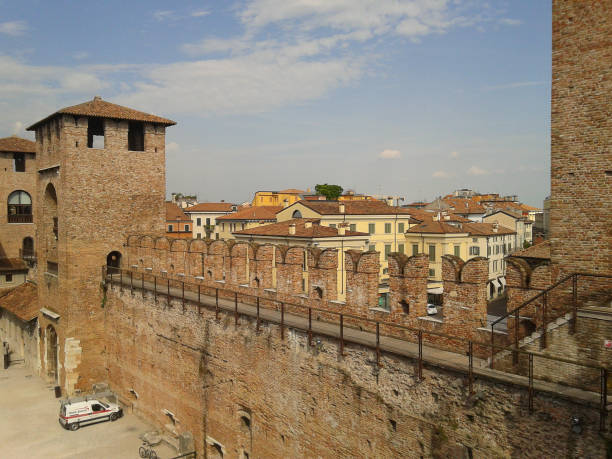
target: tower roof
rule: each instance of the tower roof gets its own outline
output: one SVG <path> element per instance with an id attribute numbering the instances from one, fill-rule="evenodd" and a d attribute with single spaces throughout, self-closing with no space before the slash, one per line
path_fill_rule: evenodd
<path id="1" fill-rule="evenodd" d="M 3 138 L 0 139 L 0 151 L 5 152 L 13 152 L 32 153 L 36 153 L 36 146 L 35 142 L 15 136 Z"/>
<path id="2" fill-rule="evenodd" d="M 154 115 L 142 112 L 105 101 L 100 97 L 96 96 L 92 100 L 73 106 L 63 108 L 28 127 L 27 130 L 34 130 L 41 124 L 61 114 L 98 117 L 123 120 L 149 122 L 169 126 L 177 124 L 174 121 Z"/>

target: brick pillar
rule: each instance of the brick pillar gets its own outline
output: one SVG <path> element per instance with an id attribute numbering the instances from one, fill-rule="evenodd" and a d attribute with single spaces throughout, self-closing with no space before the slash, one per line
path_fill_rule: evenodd
<path id="1" fill-rule="evenodd" d="M 378 305 L 378 290 L 380 263 L 380 252 L 363 252 L 355 250 L 346 250 L 345 266 L 347 281 L 346 310 L 356 314 L 365 315 L 368 313 L 369 309 Z"/>
<path id="2" fill-rule="evenodd" d="M 460 330 L 464 330 L 467 336 L 471 336 L 475 328 L 487 326 L 487 296 L 486 292 L 489 268 L 488 259 L 481 257 L 477 257 L 464 262 L 459 258 L 452 255 L 444 255 L 442 261 L 444 322 L 449 326 Z"/>
<path id="3" fill-rule="evenodd" d="M 321 306 L 316 303 L 320 300 L 335 300 L 337 296 L 338 251 L 337 249 L 308 249 L 308 256 L 309 284 L 309 296 L 316 306 Z M 322 298 L 319 297 L 319 291 L 322 295 Z"/>

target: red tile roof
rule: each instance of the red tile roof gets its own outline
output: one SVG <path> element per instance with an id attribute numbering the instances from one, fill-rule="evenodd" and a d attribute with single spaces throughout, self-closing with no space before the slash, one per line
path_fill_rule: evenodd
<path id="1" fill-rule="evenodd" d="M 165 201 L 166 217 L 166 221 L 182 221 L 191 222 L 191 219 L 184 213 L 182 209 L 175 204 L 171 202 Z"/>
<path id="2" fill-rule="evenodd" d="M 453 225 L 439 221 L 435 221 L 426 221 L 407 230 L 406 233 L 419 233 L 438 234 L 461 233 L 467 233 L 468 231 Z"/>
<path id="3" fill-rule="evenodd" d="M 462 223 L 459 225 L 454 225 L 441 221 L 427 221 L 409 229 L 407 232 L 410 233 L 447 234 L 468 233 L 469 235 L 480 236 L 492 236 L 499 235 L 516 234 L 516 232 L 502 226 L 497 226 L 497 230 L 495 230 L 495 224 L 481 223 L 471 222 L 473 223 Z"/>
<path id="4" fill-rule="evenodd" d="M 0 296 L 0 308 L 4 309 L 12 313 L 22 320 L 27 322 L 37 317 L 39 309 L 38 300 L 37 289 L 36 285 L 30 282 L 27 282 L 15 288 Z"/>
<path id="5" fill-rule="evenodd" d="M 257 206 L 255 207 L 248 207 L 231 214 L 225 215 L 216 219 L 216 221 L 257 221 L 261 220 L 270 221 L 276 221 L 276 213 L 284 208 L 281 206 Z"/>
<path id="6" fill-rule="evenodd" d="M 265 225 L 254 228 L 242 230 L 232 234 L 241 235 L 264 236 L 309 238 L 344 237 L 359 236 L 368 237 L 369 233 L 355 232 L 346 230 L 344 236 L 338 234 L 339 229 L 326 226 L 320 226 L 320 219 L 293 219 L 277 223 Z M 291 225 L 295 225 L 295 235 L 289 233 Z M 305 227 L 307 222 L 311 224 L 310 228 Z"/>
<path id="7" fill-rule="evenodd" d="M 81 104 L 63 108 L 28 127 L 27 130 L 34 130 L 41 124 L 61 114 L 65 114 L 81 116 L 90 116 L 124 120 L 148 122 L 158 124 L 169 126 L 177 124 L 174 121 L 154 115 L 132 109 L 105 101 L 98 97 L 94 97 L 94 99 Z"/>
<path id="8" fill-rule="evenodd" d="M 401 208 L 387 205 L 385 202 L 375 200 L 355 201 L 319 201 L 303 200 L 298 202 L 322 215 L 341 215 L 339 208 L 340 204 L 344 204 L 345 208 L 344 214 L 349 215 L 392 215 L 399 214 L 406 215 L 411 215 L 410 209 Z"/>
<path id="9" fill-rule="evenodd" d="M 36 151 L 36 146 L 35 142 L 15 136 L 10 137 L 2 138 L 0 140 L 0 151 L 5 152 L 12 152 L 35 153 Z"/>
<path id="10" fill-rule="evenodd" d="M 515 257 L 524 258 L 550 259 L 551 256 L 550 251 L 550 241 L 546 241 L 539 244 L 534 245 L 525 249 L 513 253 L 509 256 Z"/>
<path id="11" fill-rule="evenodd" d="M 27 265 L 22 259 L 18 258 L 0 258 L 0 271 L 6 272 L 9 271 L 27 271 L 28 269 Z"/>
<path id="12" fill-rule="evenodd" d="M 185 213 L 194 212 L 231 212 L 234 205 L 235 204 L 223 202 L 207 202 L 205 203 L 200 203 L 185 209 Z"/>

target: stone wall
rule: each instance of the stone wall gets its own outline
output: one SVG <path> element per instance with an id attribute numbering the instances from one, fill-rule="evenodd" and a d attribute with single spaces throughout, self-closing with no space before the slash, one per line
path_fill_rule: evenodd
<path id="1" fill-rule="evenodd" d="M 214 457 L 252 457 L 534 457 L 604 457 L 606 442 L 597 434 L 598 414 L 595 408 L 536 393 L 534 402 L 535 414 L 528 414 L 526 389 L 479 378 L 475 384 L 475 396 L 468 397 L 464 374 L 426 366 L 423 381 L 416 380 L 413 361 L 383 355 L 381 368 L 374 366 L 373 352 L 358 346 L 345 346 L 345 358 L 338 358 L 337 343 L 321 337 L 319 345 L 309 348 L 306 335 L 289 329 L 281 341 L 278 326 L 263 324 L 258 334 L 253 322 L 242 316 L 237 327 L 224 313 L 216 322 L 213 311 L 191 307 L 182 308 L 180 302 L 161 301 L 109 287 L 108 298 L 103 312 L 107 338 L 105 346 L 106 377 L 113 390 L 138 413 L 153 421 L 168 434 L 192 431 L 199 453 Z M 570 416 L 579 416 L 585 429 L 580 435 L 571 432 Z"/>
<path id="2" fill-rule="evenodd" d="M 559 274 L 581 271 L 612 274 L 612 233 L 609 228 L 612 217 L 612 149 L 612 118 L 609 114 L 612 104 L 612 82 L 610 64 L 610 38 L 612 31 L 611 0 L 553 0 L 552 39 L 551 152 L 550 232 L 552 261 Z"/>
<path id="3" fill-rule="evenodd" d="M 38 372 L 40 363 L 38 352 L 38 329 L 36 321 L 29 322 L 25 322 L 7 310 L 0 308 L 0 345 L 4 342 L 8 342 L 11 353 L 10 356 L 11 361 L 18 361 L 23 360 L 24 365 L 32 370 Z"/>

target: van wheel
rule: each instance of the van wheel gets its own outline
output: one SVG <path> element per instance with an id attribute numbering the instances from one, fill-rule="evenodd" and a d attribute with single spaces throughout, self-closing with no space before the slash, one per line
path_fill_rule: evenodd
<path id="1" fill-rule="evenodd" d="M 74 423 L 70 425 L 70 429 L 71 431 L 75 431 L 79 429 L 80 427 L 79 423 Z"/>
<path id="2" fill-rule="evenodd" d="M 118 414 L 116 413 L 112 413 L 110 416 L 110 421 L 114 421 L 118 419 Z"/>

